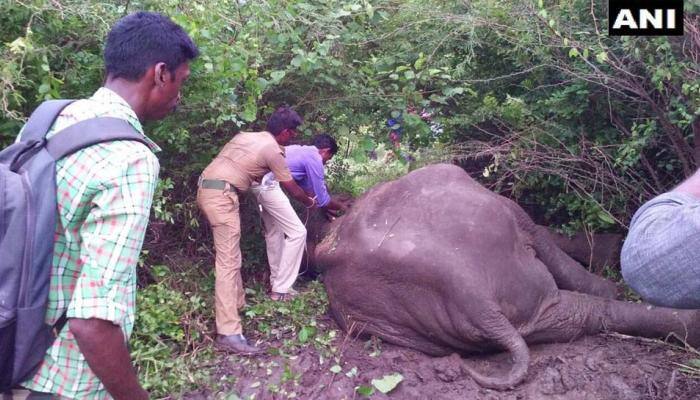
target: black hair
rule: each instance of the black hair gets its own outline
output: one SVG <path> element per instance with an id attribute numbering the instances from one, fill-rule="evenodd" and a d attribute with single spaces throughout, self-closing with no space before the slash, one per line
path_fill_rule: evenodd
<path id="1" fill-rule="evenodd" d="M 276 136 L 286 129 L 295 129 L 303 123 L 303 119 L 291 107 L 285 106 L 281 106 L 275 110 L 268 120 L 267 123 L 266 130 Z"/>
<path id="2" fill-rule="evenodd" d="M 104 55 L 106 75 L 111 78 L 121 78 L 131 81 L 138 81 L 152 65 L 162 62 L 166 64 L 169 71 L 173 73 L 182 64 L 199 56 L 199 50 L 185 31 L 168 17 L 158 13 L 148 12 L 137 12 L 126 16 L 117 21 L 108 34 L 105 47 Z"/>
<path id="3" fill-rule="evenodd" d="M 336 154 L 338 150 L 338 146 L 336 140 L 328 134 L 322 133 L 324 134 L 319 134 L 314 137 L 312 141 L 312 145 L 319 149 L 329 149 L 332 155 Z"/>

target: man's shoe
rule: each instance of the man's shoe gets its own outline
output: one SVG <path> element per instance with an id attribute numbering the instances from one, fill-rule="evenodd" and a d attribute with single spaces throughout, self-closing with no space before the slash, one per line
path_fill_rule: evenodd
<path id="1" fill-rule="evenodd" d="M 250 345 L 245 337 L 241 334 L 235 334 L 233 335 L 218 335 L 215 343 L 217 347 L 223 350 L 243 355 L 255 355 L 261 353 L 263 350 L 255 346 Z"/>
<path id="2" fill-rule="evenodd" d="M 295 290 L 291 288 L 290 288 L 288 292 L 286 293 L 281 293 L 272 291 L 270 295 L 270 298 L 274 301 L 280 301 L 285 302 L 293 300 L 293 299 L 299 295 L 299 293 Z"/>

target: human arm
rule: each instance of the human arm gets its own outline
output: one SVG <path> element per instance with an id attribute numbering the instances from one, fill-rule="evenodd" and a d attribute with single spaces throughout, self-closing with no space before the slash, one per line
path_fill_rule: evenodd
<path id="1" fill-rule="evenodd" d="M 292 197 L 303 204 L 308 208 L 312 207 L 316 204 L 316 200 L 313 198 L 308 196 L 300 186 L 292 179 L 285 181 L 280 181 L 279 183 L 282 188 Z"/>
<path id="2" fill-rule="evenodd" d="M 129 352 L 121 328 L 109 321 L 95 318 L 86 319 L 78 318 L 70 318 L 68 322 L 70 331 L 75 338 L 79 348 L 91 369 L 100 380 L 112 397 L 116 400 L 140 400 L 149 398 L 148 392 L 141 387 L 131 363 Z"/>
<path id="3" fill-rule="evenodd" d="M 271 149 L 265 149 L 263 154 L 268 166 L 275 176 L 280 185 L 291 197 L 300 202 L 306 207 L 309 208 L 313 207 L 316 203 L 313 197 L 309 197 L 305 192 L 294 180 L 290 172 L 283 154 L 278 148 L 273 148 Z"/>
<path id="4" fill-rule="evenodd" d="M 338 216 L 339 212 L 345 212 L 347 208 L 345 204 L 331 197 L 328 191 L 325 181 L 325 171 L 322 159 L 315 153 L 315 157 L 306 159 L 304 165 L 306 176 L 305 182 L 313 191 L 317 199 L 318 207 L 322 209 L 329 220 Z"/>
<path id="5" fill-rule="evenodd" d="M 345 204 L 341 202 L 334 198 L 331 198 L 331 199 L 325 208 L 332 211 L 339 211 L 346 212 L 348 208 Z"/>
<path id="6" fill-rule="evenodd" d="M 677 192 L 681 192 L 689 194 L 694 196 L 700 198 L 700 169 L 676 187 L 671 191 Z"/>

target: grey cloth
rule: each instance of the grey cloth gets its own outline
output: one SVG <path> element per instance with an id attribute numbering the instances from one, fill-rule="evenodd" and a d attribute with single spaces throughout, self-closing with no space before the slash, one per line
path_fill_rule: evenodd
<path id="1" fill-rule="evenodd" d="M 700 308 L 700 199 L 690 194 L 675 192 L 668 192 L 654 198 L 643 205 L 635 214 L 621 252 L 621 268 L 623 277 L 627 284 L 647 302 L 657 305 L 678 308 Z"/>

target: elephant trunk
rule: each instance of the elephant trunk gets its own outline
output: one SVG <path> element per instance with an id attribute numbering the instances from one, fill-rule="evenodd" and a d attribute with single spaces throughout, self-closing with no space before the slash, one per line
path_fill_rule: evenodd
<path id="1" fill-rule="evenodd" d="M 517 330 L 501 312 L 487 311 L 489 315 L 487 326 L 481 327 L 487 329 L 489 335 L 497 346 L 511 353 L 513 360 L 513 365 L 509 373 L 504 377 L 497 377 L 487 376 L 476 371 L 465 365 L 463 368 L 478 384 L 484 387 L 496 390 L 504 390 L 511 389 L 524 380 L 528 370 L 530 356 L 528 347 L 524 339 Z"/>

